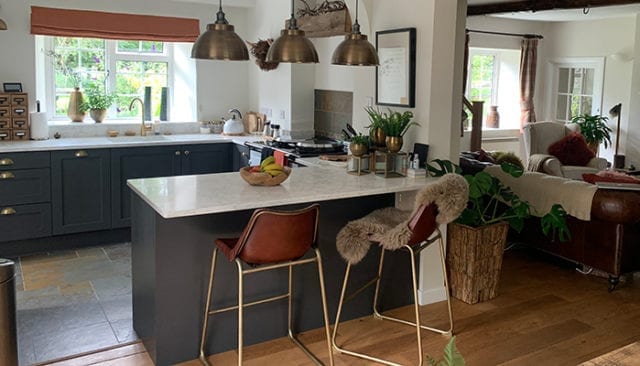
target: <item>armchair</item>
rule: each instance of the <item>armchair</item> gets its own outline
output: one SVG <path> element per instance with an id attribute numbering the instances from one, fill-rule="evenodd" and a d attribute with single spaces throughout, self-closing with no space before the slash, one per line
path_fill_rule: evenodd
<path id="1" fill-rule="evenodd" d="M 548 150 L 549 146 L 563 138 L 568 134 L 574 132 L 579 131 L 579 126 L 574 123 L 567 124 L 555 122 L 537 122 L 527 124 L 523 127 L 524 133 L 525 156 L 528 163 L 528 170 L 539 171 L 551 175 L 573 179 L 582 180 L 582 174 L 587 173 L 596 173 L 607 168 L 607 160 L 603 158 L 595 157 L 585 166 L 579 166 L 563 165 L 558 158 L 548 154 Z"/>

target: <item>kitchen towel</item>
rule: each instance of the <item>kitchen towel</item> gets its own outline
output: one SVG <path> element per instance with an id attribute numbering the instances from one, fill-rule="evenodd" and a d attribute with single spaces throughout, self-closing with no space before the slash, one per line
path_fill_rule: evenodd
<path id="1" fill-rule="evenodd" d="M 47 116 L 45 112 L 31 112 L 30 115 L 30 133 L 31 139 L 36 140 L 44 140 L 49 138 L 49 128 L 48 123 Z"/>
<path id="2" fill-rule="evenodd" d="M 287 158 L 285 153 L 281 151 L 277 150 L 275 150 L 273 154 L 276 163 L 280 164 L 282 166 L 287 166 Z"/>

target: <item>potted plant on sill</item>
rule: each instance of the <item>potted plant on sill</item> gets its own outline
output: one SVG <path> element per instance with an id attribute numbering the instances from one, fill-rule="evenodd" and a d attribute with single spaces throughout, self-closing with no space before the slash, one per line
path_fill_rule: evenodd
<path id="1" fill-rule="evenodd" d="M 469 188 L 469 197 L 467 207 L 456 221 L 447 227 L 447 263 L 451 290 L 453 296 L 467 303 L 472 304 L 494 298 L 497 294 L 497 287 L 500 275 L 504 246 L 506 242 L 509 228 L 519 232 L 524 228 L 525 219 L 531 216 L 529 203 L 521 199 L 497 178 L 484 171 L 471 175 L 465 175 Z M 569 239 L 569 231 L 565 219 L 566 213 L 560 205 L 556 204 L 541 220 L 541 228 L 544 234 L 558 235 L 560 241 Z M 451 162 L 436 159 L 426 166 L 432 176 L 439 176 L 449 172 L 461 173 L 461 169 Z M 508 163 L 503 163 L 500 168 L 506 173 L 514 177 L 519 177 L 523 175 L 522 169 Z"/>
<path id="2" fill-rule="evenodd" d="M 571 122 L 578 124 L 581 134 L 584 136 L 587 143 L 596 156 L 598 155 L 598 151 L 600 143 L 604 143 L 605 150 L 611 143 L 611 139 L 610 134 L 613 130 L 607 125 L 608 117 L 599 115 L 595 115 L 583 114 L 584 115 L 579 115 L 572 118 Z"/>
<path id="3" fill-rule="evenodd" d="M 380 129 L 384 134 L 385 138 L 384 139 L 388 151 L 394 153 L 401 150 L 403 142 L 403 136 L 412 125 L 420 126 L 418 123 L 412 120 L 414 116 L 411 111 L 406 111 L 402 113 L 388 109 L 388 113 L 382 113 L 378 110 L 371 107 L 367 107 L 366 110 L 369 115 L 371 121 L 370 130 L 374 130 L 374 134 L 377 146 L 380 136 Z"/>
<path id="4" fill-rule="evenodd" d="M 82 102 L 79 109 L 83 112 L 89 111 L 91 118 L 97 123 L 101 123 L 106 118 L 107 110 L 117 99 L 117 95 L 110 93 L 108 93 L 98 86 L 92 85 L 86 91 Z"/>

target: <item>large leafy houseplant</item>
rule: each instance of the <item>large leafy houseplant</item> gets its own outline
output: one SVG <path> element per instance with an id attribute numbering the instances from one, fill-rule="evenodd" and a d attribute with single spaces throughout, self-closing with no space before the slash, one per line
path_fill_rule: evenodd
<path id="1" fill-rule="evenodd" d="M 579 125 L 581 134 L 584 136 L 587 143 L 592 146 L 597 146 L 603 143 L 606 149 L 611 143 L 611 139 L 610 134 L 613 130 L 607 125 L 608 118 L 605 116 L 584 114 L 573 117 L 571 121 Z"/>
<path id="2" fill-rule="evenodd" d="M 469 197 L 467 207 L 456 221 L 461 224 L 473 227 L 479 227 L 493 224 L 502 221 L 507 221 L 512 229 L 518 232 L 522 231 L 526 219 L 531 216 L 529 203 L 519 198 L 510 188 L 506 186 L 497 178 L 484 171 L 481 171 L 473 175 L 464 175 L 469 187 Z M 561 241 L 569 240 L 570 234 L 565 219 L 566 213 L 560 204 L 555 204 L 550 211 L 541 218 L 541 229 L 545 235 L 551 234 L 553 238 L 557 234 Z M 460 167 L 449 161 L 436 159 L 426 167 L 432 176 L 440 176 L 449 172 L 462 173 Z M 500 168 L 506 173 L 514 177 L 521 177 L 525 171 L 509 163 L 503 163 Z"/>

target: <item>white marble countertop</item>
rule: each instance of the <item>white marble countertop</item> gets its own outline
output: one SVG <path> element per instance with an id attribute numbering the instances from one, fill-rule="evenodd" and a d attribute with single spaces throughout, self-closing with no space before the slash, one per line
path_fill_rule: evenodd
<path id="1" fill-rule="evenodd" d="M 214 143 L 222 143 L 231 142 L 242 144 L 247 141 L 252 141 L 259 140 L 259 137 L 253 136 L 226 136 L 214 134 L 177 134 L 175 135 L 124 136 L 113 137 L 85 137 L 52 139 L 44 140 L 14 141 L 0 142 L 0 153 L 61 150 L 76 149 L 109 148 L 147 146 L 189 144 Z"/>
<path id="2" fill-rule="evenodd" d="M 128 186 L 165 219 L 206 214 L 227 212 L 291 204 L 315 202 L 380 194 L 416 191 L 437 178 L 386 178 L 372 174 L 359 176 L 347 174 L 346 169 L 332 166 L 317 166 L 315 167 L 293 169 L 289 178 L 279 186 L 267 187 L 250 185 L 243 180 L 238 172 L 217 174 L 138 179 L 128 181 Z"/>

